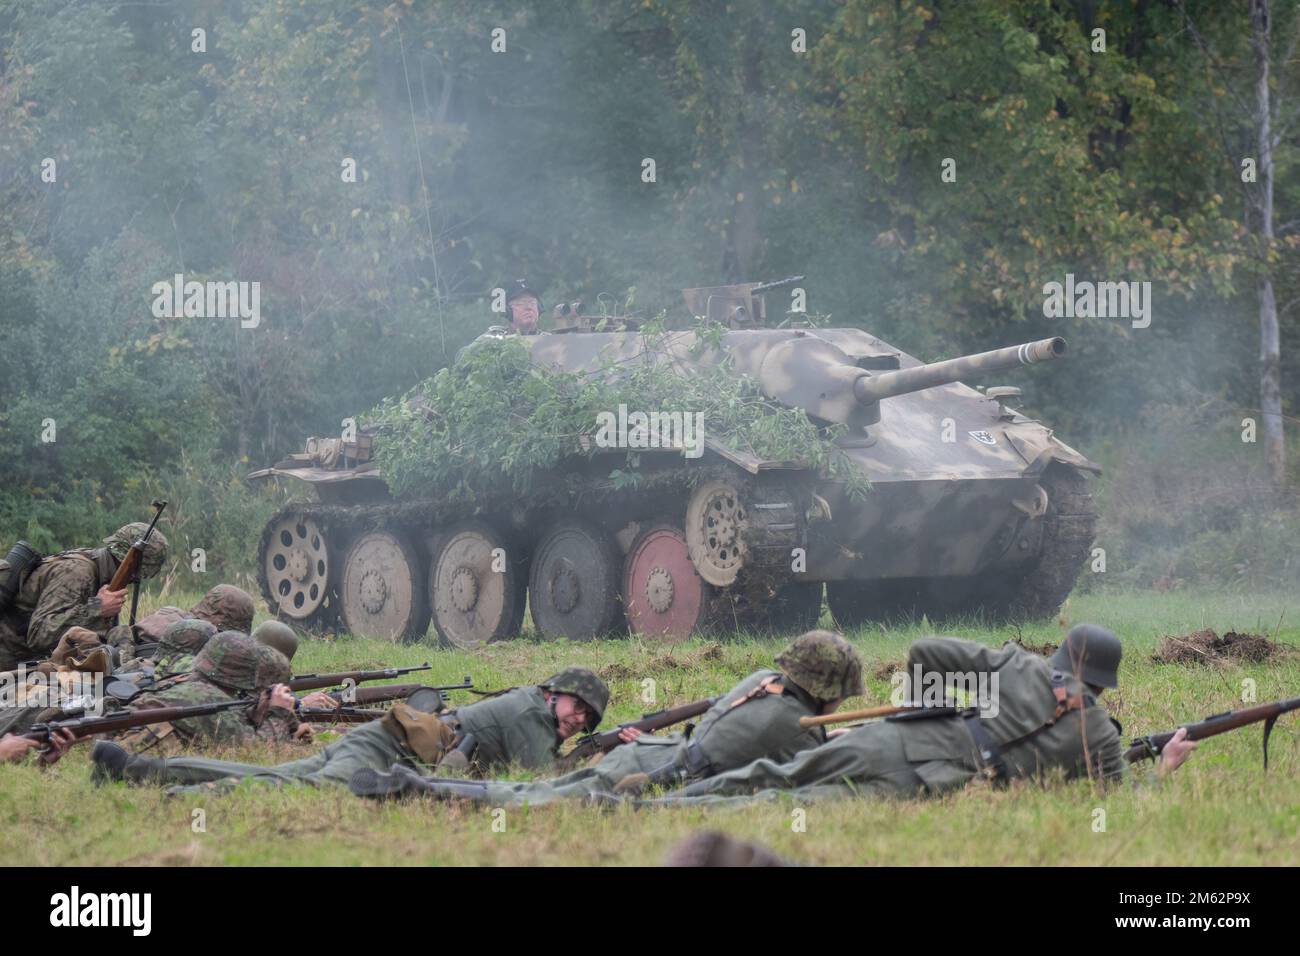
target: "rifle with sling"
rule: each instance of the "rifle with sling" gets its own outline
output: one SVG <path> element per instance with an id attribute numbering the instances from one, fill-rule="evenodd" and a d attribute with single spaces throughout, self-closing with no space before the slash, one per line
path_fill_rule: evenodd
<path id="1" fill-rule="evenodd" d="M 1268 743 L 1273 728 L 1279 717 L 1288 712 L 1300 709 L 1299 697 L 1213 715 L 1199 722 L 1185 725 L 1188 740 L 1200 740 L 1260 722 L 1264 722 L 1263 741 L 1263 767 L 1268 770 Z M 1125 755 L 1125 759 L 1131 763 L 1146 759 L 1157 759 L 1166 745 L 1177 732 L 1177 730 L 1135 738 Z"/>

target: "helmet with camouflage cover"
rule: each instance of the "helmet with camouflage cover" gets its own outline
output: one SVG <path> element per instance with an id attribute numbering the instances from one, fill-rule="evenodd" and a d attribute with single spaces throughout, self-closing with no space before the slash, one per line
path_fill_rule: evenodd
<path id="1" fill-rule="evenodd" d="M 167 540 L 160 530 L 156 527 L 144 546 L 141 564 L 141 578 L 149 578 L 155 576 L 161 569 L 167 558 L 169 546 Z M 148 525 L 142 522 L 133 522 L 122 527 L 104 539 L 103 543 L 111 554 L 119 561 L 124 559 L 135 541 L 147 531 Z"/>
<path id="2" fill-rule="evenodd" d="M 292 671 L 288 658 L 277 649 L 266 644 L 258 643 L 257 656 L 257 661 L 254 674 L 255 687 L 259 689 L 270 687 L 276 684 L 285 683 L 290 679 Z"/>
<path id="3" fill-rule="evenodd" d="M 607 685 L 598 675 L 589 669 L 578 667 L 568 667 L 542 682 L 539 686 L 554 693 L 567 693 L 579 698 L 595 715 L 594 720 L 584 729 L 589 733 L 598 726 L 608 705 L 610 693 Z"/>
<path id="4" fill-rule="evenodd" d="M 193 671 L 221 687 L 248 692 L 258 689 L 259 670 L 264 669 L 262 650 L 270 650 L 247 635 L 234 631 L 221 631 L 213 636 L 205 645 L 195 659 Z"/>
<path id="5" fill-rule="evenodd" d="M 201 600 L 189 612 L 190 616 L 208 621 L 216 626 L 218 630 L 230 630 L 248 633 L 252 627 L 254 615 L 254 603 L 252 597 L 245 591 L 233 585 L 219 584 L 209 590 Z"/>
<path id="6" fill-rule="evenodd" d="M 292 660 L 299 645 L 299 640 L 296 633 L 289 625 L 277 620 L 268 620 L 259 625 L 252 631 L 251 636 L 261 643 L 277 650 L 288 660 Z"/>
<path id="7" fill-rule="evenodd" d="M 815 698 L 825 701 L 848 698 L 862 694 L 864 689 L 861 661 L 855 649 L 841 635 L 825 630 L 812 630 L 800 636 L 776 658 L 777 665 L 788 678 Z"/>
<path id="8" fill-rule="evenodd" d="M 1059 671 L 1076 676 L 1085 683 L 1113 689 L 1118 687 L 1118 669 L 1122 656 L 1122 645 L 1118 636 L 1113 632 L 1101 626 L 1090 624 L 1078 624 L 1070 630 L 1064 642 L 1049 661 L 1052 667 Z"/>
<path id="9" fill-rule="evenodd" d="M 167 627 L 159 641 L 154 655 L 155 661 L 174 654 L 197 654 L 219 630 L 214 625 L 206 621 L 194 618 L 187 618 L 175 622 Z"/>

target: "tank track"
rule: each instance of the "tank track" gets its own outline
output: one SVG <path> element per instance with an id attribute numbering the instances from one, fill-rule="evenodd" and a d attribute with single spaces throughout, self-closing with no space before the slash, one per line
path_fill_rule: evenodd
<path id="1" fill-rule="evenodd" d="M 785 589 L 794 582 L 792 549 L 807 546 L 807 513 L 811 498 L 810 489 L 785 476 L 754 476 L 733 472 L 722 477 L 733 482 L 747 506 L 749 526 L 746 532 L 747 555 L 745 565 L 732 586 L 715 592 L 708 615 L 710 627 L 717 630 L 768 629 L 777 623 L 774 618 L 783 618 L 781 611 L 789 595 Z"/>
<path id="2" fill-rule="evenodd" d="M 1011 620 L 1041 619 L 1056 613 L 1070 594 L 1081 571 L 1088 560 L 1096 532 L 1098 512 L 1086 478 L 1079 471 L 1063 466 L 1052 466 L 1045 471 L 1040 481 L 1049 498 L 1049 511 L 1045 520 L 1040 558 L 1006 597 L 999 614 Z"/>
<path id="3" fill-rule="evenodd" d="M 746 534 L 748 559 L 735 584 L 713 595 L 708 618 L 726 629 L 766 624 L 773 615 L 772 601 L 792 579 L 791 550 L 807 544 L 807 510 L 811 499 L 811 485 L 787 474 L 754 476 L 723 461 L 714 461 L 703 467 L 691 466 L 660 469 L 635 489 L 620 489 L 604 479 L 558 482 L 551 493 L 535 503 L 538 514 L 585 510 L 606 504 L 628 494 L 668 494 L 666 500 L 683 501 L 699 483 L 721 479 L 734 485 L 747 505 L 749 524 Z M 471 516 L 518 511 L 519 501 L 505 498 L 475 506 L 431 500 L 344 505 L 305 501 L 287 505 L 270 518 L 262 534 L 257 555 L 258 583 L 269 607 L 278 611 L 279 597 L 272 593 L 265 571 L 270 528 L 284 519 L 310 518 L 319 526 L 336 561 L 341 561 L 346 543 L 371 530 L 389 530 L 409 535 L 412 529 L 429 528 Z M 327 633 L 338 629 L 338 595 L 334 594 L 307 618 L 282 618 L 306 630 Z M 681 521 L 681 513 L 669 520 Z"/>
<path id="4" fill-rule="evenodd" d="M 258 583 L 269 608 L 286 622 L 309 631 L 328 633 L 337 630 L 339 610 L 337 597 L 334 593 L 306 618 L 294 618 L 279 614 L 279 597 L 272 592 L 266 573 L 267 551 L 270 541 L 270 529 L 283 519 L 310 518 L 320 527 L 334 560 L 342 561 L 341 543 L 351 540 L 364 531 L 383 529 L 402 529 L 415 526 L 409 523 L 436 509 L 422 503 L 397 505 L 390 503 L 344 506 L 310 502 L 288 504 L 275 513 L 264 528 L 259 543 L 257 562 Z"/>

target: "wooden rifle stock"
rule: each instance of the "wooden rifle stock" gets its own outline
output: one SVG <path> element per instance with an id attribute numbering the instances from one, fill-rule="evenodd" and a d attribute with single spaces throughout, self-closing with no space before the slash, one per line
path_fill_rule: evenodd
<path id="1" fill-rule="evenodd" d="M 414 672 L 432 669 L 432 665 L 426 662 L 422 665 L 403 668 L 389 668 L 374 670 L 361 670 L 320 674 L 309 674 L 292 677 L 287 683 L 292 691 L 315 690 L 339 686 L 350 680 L 354 683 L 390 679 Z M 466 689 L 472 688 L 472 678 L 467 676 L 461 684 L 441 686 L 439 690 Z"/>
<path id="2" fill-rule="evenodd" d="M 112 733 L 147 725 L 209 715 L 243 707 L 249 707 L 257 702 L 257 698 L 242 698 L 212 703 L 172 707 L 141 708 L 108 715 L 84 717 L 37 724 L 21 736 L 48 744 L 52 732 L 60 730 L 71 732 L 78 739 L 101 733 Z"/>
<path id="3" fill-rule="evenodd" d="M 622 724 L 608 731 L 587 735 L 581 738 L 573 749 L 561 759 L 562 765 L 570 766 L 599 754 L 608 753 L 623 742 L 618 738 L 621 731 L 631 726 L 648 734 L 706 713 L 720 698 L 710 698 L 644 715 L 640 720 Z"/>
<path id="4" fill-rule="evenodd" d="M 1259 722 L 1264 722 L 1263 747 L 1263 763 L 1266 770 L 1268 765 L 1268 741 L 1277 718 L 1288 712 L 1300 709 L 1300 697 L 1213 715 L 1200 722 L 1185 725 L 1188 740 L 1201 740 Z M 1156 759 L 1178 731 L 1177 730 L 1136 738 L 1124 756 L 1130 764 L 1145 759 Z"/>
<path id="5" fill-rule="evenodd" d="M 835 713 L 817 716 L 806 716 L 799 719 L 800 727 L 809 727 L 881 717 L 919 709 L 915 707 L 885 705 L 876 707 Z"/>
<path id="6" fill-rule="evenodd" d="M 127 554 L 119 564 L 109 584 L 109 591 L 119 591 L 135 580 L 143 557 L 144 546 L 152 534 L 159 518 L 168 503 L 164 501 L 153 501 L 155 513 L 147 529 L 131 546 Z"/>

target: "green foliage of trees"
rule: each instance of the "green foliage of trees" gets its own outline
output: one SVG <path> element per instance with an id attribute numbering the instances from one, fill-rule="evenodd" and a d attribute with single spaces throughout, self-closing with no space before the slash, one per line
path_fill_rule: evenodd
<path id="1" fill-rule="evenodd" d="M 1283 408 L 1294 409 L 1300 372 L 1289 310 L 1300 297 L 1295 241 L 1284 228 L 1268 250 L 1250 240 L 1238 159 L 1251 149 L 1231 106 L 1251 86 L 1249 20 L 1230 6 L 1203 0 L 1178 4 L 962 2 L 594 0 L 523 5 L 502 0 L 258 0 L 183 0 L 165 5 L 76 0 L 57 16 L 29 0 L 0 0 L 0 433 L 6 450 L 0 494 L 0 539 L 26 535 L 42 547 L 72 546 L 140 513 L 149 490 L 210 482 L 210 499 L 189 505 L 195 528 L 255 521 L 269 499 L 236 506 L 231 477 L 297 449 L 306 436 L 336 434 L 342 419 L 428 379 L 492 321 L 488 290 L 523 274 L 554 300 L 636 293 L 644 315 L 678 307 L 680 287 L 807 273 L 808 308 L 871 331 L 929 361 L 1056 333 L 1071 340 L 1071 361 L 1023 373 L 1029 406 L 1084 450 L 1131 426 L 1143 408 L 1194 388 L 1247 415 L 1258 403 L 1255 276 L 1268 265 L 1282 316 Z M 1081 278 L 1153 282 L 1153 324 L 1141 331 L 1117 319 L 1045 319 L 1042 286 L 1070 272 Z M 175 276 L 262 282 L 262 325 L 248 330 L 232 320 L 156 318 L 149 287 Z M 1276 200 L 1283 225 L 1300 199 L 1295 152 L 1287 141 L 1277 149 Z M 1275 101 L 1291 107 L 1286 41 L 1297 3 L 1272 3 L 1279 39 Z M 1209 68 L 1196 35 L 1212 43 L 1222 69 Z M 41 442 L 43 420 L 58 422 L 57 441 Z M 643 159 L 655 159 L 656 182 L 642 181 Z M 505 30 L 506 52 L 493 52 L 493 30 Z M 206 30 L 206 50 L 192 50 L 194 29 Z M 944 159 L 955 161 L 956 182 L 943 181 Z M 57 180 L 42 179 L 46 158 L 56 161 Z"/>

